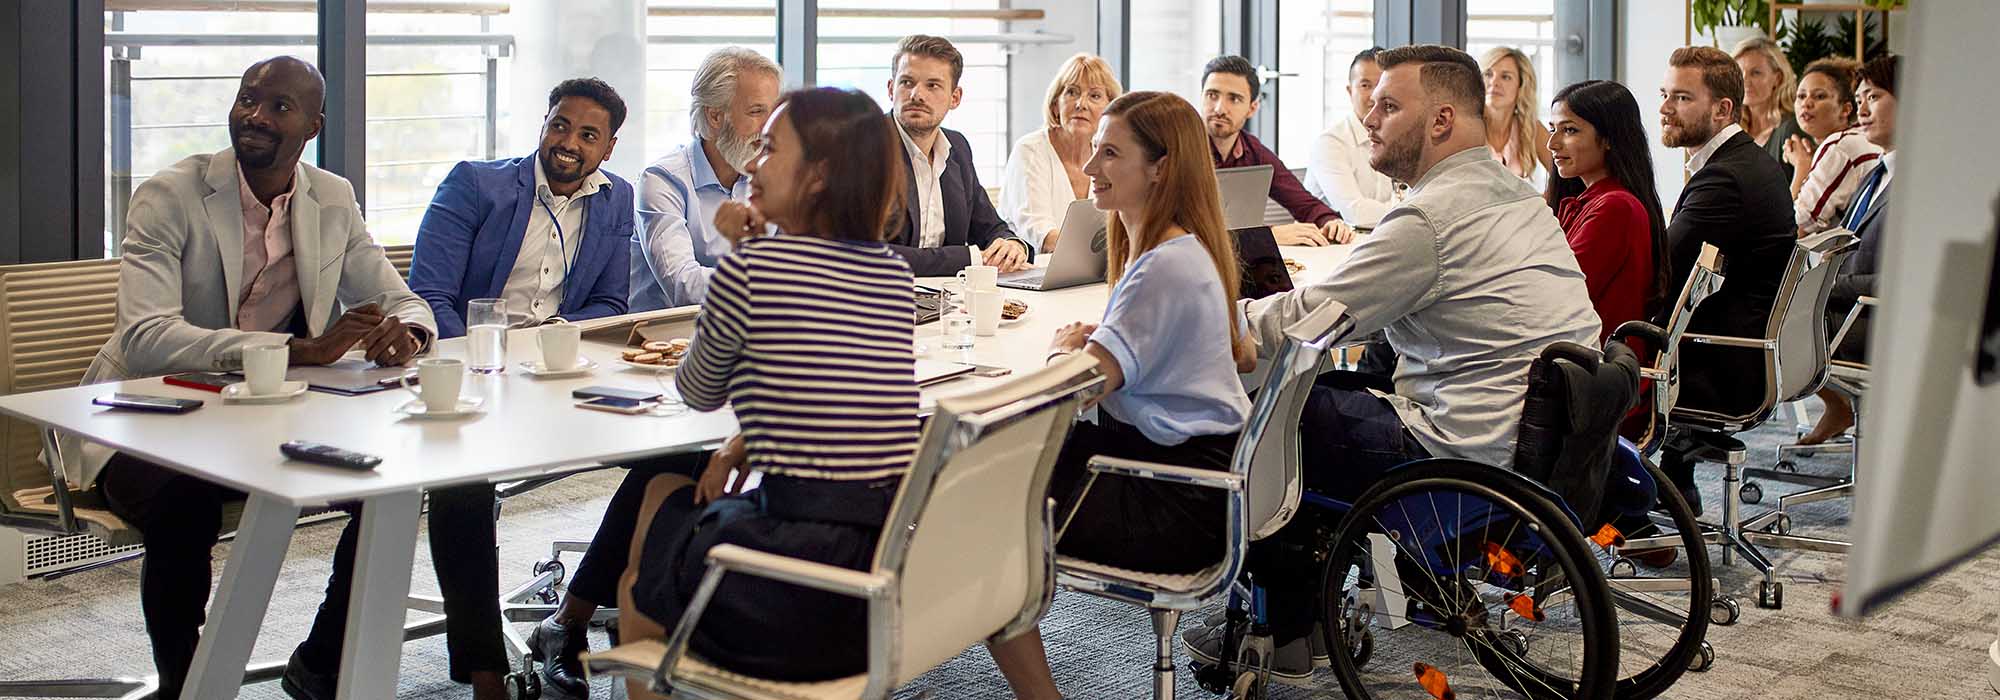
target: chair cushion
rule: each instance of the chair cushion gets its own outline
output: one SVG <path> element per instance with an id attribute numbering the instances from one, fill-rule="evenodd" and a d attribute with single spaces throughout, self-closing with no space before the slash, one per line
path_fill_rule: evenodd
<path id="1" fill-rule="evenodd" d="M 115 548 L 141 544 L 141 537 L 137 530 L 109 511 L 101 508 L 87 507 L 73 503 L 72 513 L 76 519 L 89 533 L 103 540 L 108 547 Z M 39 514 L 54 517 L 59 511 L 54 502 L 52 488 L 47 486 L 18 490 L 11 495 L 13 507 L 25 513 Z"/>
<path id="2" fill-rule="evenodd" d="M 866 674 L 825 681 L 805 683 L 773 681 L 751 677 L 721 669 L 689 654 L 683 658 L 677 675 L 688 682 L 723 690 L 747 700 L 851 700 L 859 698 L 867 683 Z"/>
<path id="3" fill-rule="evenodd" d="M 1065 556 L 1058 556 L 1056 561 L 1059 573 L 1129 584 L 1149 589 L 1181 594 L 1195 593 L 1210 587 L 1221 574 L 1224 564 L 1220 562 L 1213 566 L 1192 573 L 1172 574 L 1131 570 Z"/>

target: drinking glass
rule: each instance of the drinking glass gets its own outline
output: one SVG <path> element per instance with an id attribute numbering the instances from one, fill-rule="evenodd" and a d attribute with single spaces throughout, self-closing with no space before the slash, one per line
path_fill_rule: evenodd
<path id="1" fill-rule="evenodd" d="M 949 280 L 941 284 L 940 302 L 942 338 L 941 345 L 948 350 L 967 350 L 974 346 L 974 320 L 970 297 L 963 280 Z"/>
<path id="2" fill-rule="evenodd" d="M 497 374 L 505 371 L 506 343 L 508 319 L 505 299 L 492 298 L 488 299 L 475 299 L 468 302 L 467 325 L 467 341 L 469 349 L 469 368 L 471 372 L 482 374 Z"/>

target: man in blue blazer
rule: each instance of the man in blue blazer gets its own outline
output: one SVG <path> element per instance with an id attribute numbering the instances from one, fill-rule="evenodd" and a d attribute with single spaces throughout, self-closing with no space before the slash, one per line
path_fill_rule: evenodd
<path id="1" fill-rule="evenodd" d="M 420 227 L 413 255 L 409 286 L 432 307 L 441 339 L 465 335 L 467 301 L 479 298 L 505 298 L 510 315 L 540 322 L 557 317 L 574 321 L 626 313 L 630 244 L 635 228 L 634 190 L 629 183 L 598 168 L 610 156 L 627 109 L 615 90 L 596 78 L 566 80 L 551 90 L 539 151 L 532 157 L 458 164 L 440 185 Z"/>

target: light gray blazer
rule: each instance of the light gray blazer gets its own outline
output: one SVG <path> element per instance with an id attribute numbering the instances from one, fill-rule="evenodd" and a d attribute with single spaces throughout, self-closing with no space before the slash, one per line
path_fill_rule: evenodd
<path id="1" fill-rule="evenodd" d="M 232 148 L 215 154 L 191 156 L 154 175 L 138 188 L 131 200 L 121 258 L 115 329 L 84 375 L 85 384 L 192 371 L 239 370 L 244 346 L 286 343 L 286 333 L 234 330 L 242 283 L 243 232 L 238 169 Z M 375 302 L 387 313 L 437 334 L 429 306 L 412 292 L 368 233 L 348 180 L 302 162 L 297 166 L 291 202 L 293 249 L 306 325 L 314 337 L 324 332 L 348 308 Z M 65 474 L 73 486 L 84 489 L 93 483 L 110 451 L 94 444 L 84 448 L 65 435 Z"/>

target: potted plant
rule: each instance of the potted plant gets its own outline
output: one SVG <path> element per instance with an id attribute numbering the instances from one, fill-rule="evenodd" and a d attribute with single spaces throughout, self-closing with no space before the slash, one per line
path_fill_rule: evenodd
<path id="1" fill-rule="evenodd" d="M 1692 18 L 1692 28 L 1698 33 L 1708 34 L 1719 48 L 1728 51 L 1745 39 L 1766 35 L 1770 30 L 1769 6 L 1766 0 L 1691 0 L 1689 5 Z"/>
<path id="2" fill-rule="evenodd" d="M 1802 18 L 1794 16 L 1781 21 L 1778 40 L 1793 68 L 1796 75 L 1802 75 L 1806 66 L 1818 59 L 1833 56 L 1844 56 L 1851 52 L 1853 44 L 1851 38 L 1843 45 L 1839 36 L 1827 31 L 1824 22 L 1816 18 Z"/>

